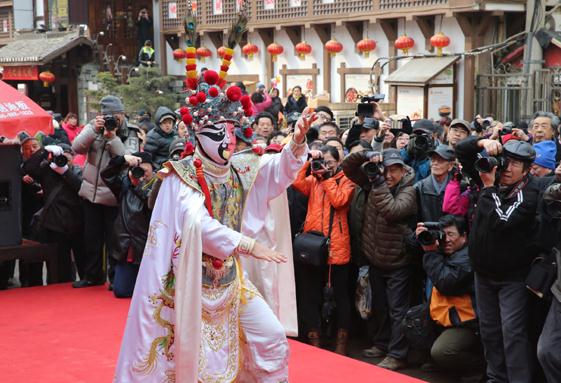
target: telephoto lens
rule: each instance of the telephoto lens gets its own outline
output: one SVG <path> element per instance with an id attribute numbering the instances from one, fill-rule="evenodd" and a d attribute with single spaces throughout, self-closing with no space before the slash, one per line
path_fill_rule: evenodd
<path id="1" fill-rule="evenodd" d="M 54 157 L 52 162 L 53 162 L 59 167 L 63 167 L 67 165 L 68 161 L 67 157 L 63 155 L 59 155 Z"/>
<path id="2" fill-rule="evenodd" d="M 138 166 L 131 168 L 131 173 L 134 178 L 138 179 L 142 178 L 145 174 L 145 172 L 143 168 L 139 166 Z"/>

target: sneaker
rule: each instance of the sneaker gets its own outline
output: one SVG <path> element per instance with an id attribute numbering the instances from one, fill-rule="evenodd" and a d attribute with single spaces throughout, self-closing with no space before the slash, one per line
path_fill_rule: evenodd
<path id="1" fill-rule="evenodd" d="M 376 346 L 371 346 L 373 347 L 363 350 L 362 354 L 364 357 L 371 358 L 378 358 L 385 357 L 387 353 Z"/>
<path id="2" fill-rule="evenodd" d="M 401 360 L 390 356 L 386 356 L 381 362 L 377 364 L 377 366 L 388 370 L 395 371 L 402 369 L 408 366 L 405 360 Z"/>

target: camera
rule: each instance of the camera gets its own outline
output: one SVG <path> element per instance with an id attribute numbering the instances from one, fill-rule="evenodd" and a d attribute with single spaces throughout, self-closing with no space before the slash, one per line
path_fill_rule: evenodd
<path id="1" fill-rule="evenodd" d="M 104 129 L 108 131 L 113 131 L 117 129 L 118 125 L 118 123 L 116 119 L 113 115 L 105 115 L 103 116 L 104 124 Z"/>
<path id="2" fill-rule="evenodd" d="M 67 165 L 68 163 L 68 158 L 62 154 L 62 155 L 57 156 L 53 157 L 52 162 L 56 164 L 59 167 L 63 167 Z"/>
<path id="3" fill-rule="evenodd" d="M 497 167 L 497 170 L 502 170 L 506 167 L 506 163 L 505 158 L 501 156 L 495 157 L 482 157 L 476 160 L 474 164 L 475 169 L 479 172 L 484 173 L 488 173 L 492 172 L 493 168 Z"/>
<path id="4" fill-rule="evenodd" d="M 378 176 L 383 174 L 383 166 L 379 163 L 370 162 L 371 159 L 376 156 L 381 156 L 381 153 L 377 151 L 368 151 L 364 152 L 364 156 L 367 161 L 361 165 L 362 171 L 365 173 L 369 180 L 372 180 Z"/>
<path id="5" fill-rule="evenodd" d="M 510 122 L 506 122 L 503 127 L 500 133 L 504 135 L 505 134 L 512 134 L 513 130 L 515 127 L 514 123 Z"/>
<path id="6" fill-rule="evenodd" d="M 361 117 L 372 117 L 376 106 L 372 103 L 377 103 L 381 101 L 385 98 L 385 94 L 375 94 L 371 96 L 365 96 L 361 97 L 361 102 L 357 105 L 357 109 L 355 115 Z"/>
<path id="7" fill-rule="evenodd" d="M 324 168 L 325 162 L 323 158 L 319 158 L 317 159 L 313 159 L 311 162 L 311 170 L 314 171 L 320 171 Z"/>
<path id="8" fill-rule="evenodd" d="M 427 230 L 420 233 L 417 238 L 421 245 L 427 246 L 433 244 L 436 240 L 441 241 L 445 239 L 445 234 L 442 229 L 442 225 L 438 222 L 425 222 L 423 223 Z"/>
<path id="9" fill-rule="evenodd" d="M 131 174 L 134 178 L 139 179 L 145 176 L 145 171 L 142 167 L 138 166 L 136 166 L 131 169 Z"/>

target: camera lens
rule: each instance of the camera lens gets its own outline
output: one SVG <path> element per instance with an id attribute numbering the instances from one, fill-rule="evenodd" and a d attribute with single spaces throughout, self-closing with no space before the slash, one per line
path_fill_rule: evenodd
<path id="1" fill-rule="evenodd" d="M 432 231 L 428 230 L 429 231 L 424 231 L 419 234 L 418 237 L 417 236 L 419 242 L 423 245 L 429 245 L 435 242 L 436 238 L 434 236 Z"/>
<path id="2" fill-rule="evenodd" d="M 479 172 L 486 173 L 490 173 L 493 169 L 494 167 L 498 166 L 498 160 L 494 157 L 482 157 L 475 161 L 474 165 L 475 169 Z"/>
<path id="3" fill-rule="evenodd" d="M 379 166 L 379 165 L 372 162 L 367 162 L 362 165 L 362 169 L 369 179 L 372 179 L 376 177 L 381 174 L 381 170 Z"/>
<path id="4" fill-rule="evenodd" d="M 60 155 L 53 158 L 53 162 L 59 167 L 63 167 L 67 165 L 68 161 L 67 157 L 63 155 Z"/>
<path id="5" fill-rule="evenodd" d="M 144 169 L 138 166 L 131 168 L 131 173 L 134 178 L 138 179 L 142 178 L 145 174 L 145 173 Z"/>
<path id="6" fill-rule="evenodd" d="M 311 170 L 314 171 L 318 171 L 323 169 L 324 160 L 322 159 L 313 159 L 311 163 Z"/>
<path id="7" fill-rule="evenodd" d="M 103 116 L 104 122 L 104 128 L 109 131 L 112 131 L 116 129 L 117 127 L 117 121 L 115 117 L 111 115 L 105 115 Z"/>

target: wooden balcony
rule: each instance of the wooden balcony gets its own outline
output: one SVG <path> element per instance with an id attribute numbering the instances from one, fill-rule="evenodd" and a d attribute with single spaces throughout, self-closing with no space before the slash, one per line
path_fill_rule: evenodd
<path id="1" fill-rule="evenodd" d="M 228 28 L 238 11 L 236 3 L 246 1 L 248 5 L 249 26 L 250 30 L 260 28 L 333 23 L 367 20 L 374 22 L 378 19 L 399 18 L 405 18 L 409 19 L 414 16 L 444 14 L 451 16 L 455 13 L 464 12 L 485 11 L 487 3 L 493 12 L 497 12 L 504 5 L 506 12 L 515 9 L 524 10 L 525 0 L 496 0 L 492 1 L 480 0 L 329 0 L 274 0 L 274 9 L 265 9 L 264 0 L 222 0 L 222 12 L 218 15 L 213 9 L 215 1 L 210 0 L 204 1 L 198 0 L 199 5 L 197 19 L 199 32 L 224 30 Z M 183 33 L 182 21 L 187 11 L 187 2 L 175 0 L 160 0 L 162 31 L 167 34 Z M 170 3 L 175 3 L 177 7 L 177 17 L 172 19 L 169 16 Z"/>

